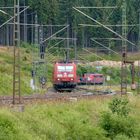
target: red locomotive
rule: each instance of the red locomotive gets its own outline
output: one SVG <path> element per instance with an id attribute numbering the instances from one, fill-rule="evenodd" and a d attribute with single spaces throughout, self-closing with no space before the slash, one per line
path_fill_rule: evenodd
<path id="1" fill-rule="evenodd" d="M 62 62 L 61 64 L 61 62 L 57 62 L 57 64 L 56 62 L 54 66 L 53 77 L 53 85 L 56 90 L 66 90 L 70 91 L 75 88 L 77 83 L 76 64 L 72 62 L 66 63 Z"/>
<path id="2" fill-rule="evenodd" d="M 87 73 L 82 76 L 84 77 L 80 77 L 78 80 L 78 84 L 103 84 L 104 82 L 104 78 L 103 74 L 89 73 Z"/>

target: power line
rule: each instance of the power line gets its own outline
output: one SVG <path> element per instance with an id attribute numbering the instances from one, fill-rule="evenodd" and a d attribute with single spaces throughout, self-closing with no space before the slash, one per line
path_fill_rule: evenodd
<path id="1" fill-rule="evenodd" d="M 79 7 L 75 7 L 75 8 L 82 9 L 110 9 L 119 8 L 116 6 L 112 6 L 100 7 L 88 7 L 83 6 Z"/>
<path id="2" fill-rule="evenodd" d="M 77 40 L 77 38 L 69 38 L 57 37 L 53 37 L 52 40 Z"/>
<path id="3" fill-rule="evenodd" d="M 42 44 L 53 37 L 56 36 L 56 35 L 64 30 L 70 26 L 68 25 L 66 26 L 55 33 L 41 42 L 41 44 Z"/>
<path id="4" fill-rule="evenodd" d="M 95 56 L 103 60 L 104 60 L 104 58 L 99 56 L 100 55 L 94 54 L 96 53 L 91 52 L 84 48 L 81 48 L 84 50 L 88 52 L 89 53 L 91 53 Z"/>
<path id="5" fill-rule="evenodd" d="M 63 40 L 65 39 L 61 40 L 54 45 L 49 48 L 48 49 L 47 51 L 58 45 L 62 42 L 65 41 Z"/>
<path id="6" fill-rule="evenodd" d="M 0 9 L 14 9 L 14 7 L 0 7 Z M 21 6 L 18 8 L 26 8 L 28 6 Z"/>
<path id="7" fill-rule="evenodd" d="M 106 25 L 104 26 L 111 27 L 132 27 L 139 26 L 140 24 L 133 24 L 129 25 L 125 24 L 124 25 L 120 24 L 122 25 Z M 103 27 L 101 25 L 97 25 L 87 24 L 79 24 L 80 26 L 89 27 Z"/>
<path id="8" fill-rule="evenodd" d="M 83 12 L 78 9 L 74 7 L 72 8 L 77 11 L 91 20 L 100 25 L 109 31 L 113 33 L 119 37 L 123 40 L 127 41 L 128 42 L 132 45 L 136 47 L 136 45 L 122 36 L 108 27 L 105 25 L 101 23 L 95 19 L 89 16 Z"/>
<path id="9" fill-rule="evenodd" d="M 12 20 L 16 17 L 18 16 L 18 15 L 14 15 L 14 16 L 7 20 L 7 21 L 0 25 L 0 28 L 7 24 L 8 22 Z M 26 8 L 19 12 L 19 15 L 26 10 L 30 7 L 28 5 Z"/>
<path id="10" fill-rule="evenodd" d="M 44 25 L 40 24 L 42 25 L 38 24 L 32 24 L 24 23 L 20 23 L 18 24 L 25 26 L 23 25 L 30 26 L 37 26 L 50 27 L 63 27 L 67 25 Z M 7 23 L 13 25 L 15 23 Z"/>
<path id="11" fill-rule="evenodd" d="M 4 11 L 2 10 L 0 10 L 0 12 L 6 15 L 9 15 L 11 18 L 11 15 L 10 15 Z"/>
<path id="12" fill-rule="evenodd" d="M 101 40 L 117 40 L 122 41 L 122 39 L 118 38 L 92 38 L 90 39 Z"/>
<path id="13" fill-rule="evenodd" d="M 109 48 L 95 40 L 96 39 L 91 38 L 91 40 L 103 47 L 109 50 L 118 55 L 120 54 L 115 51 Z"/>

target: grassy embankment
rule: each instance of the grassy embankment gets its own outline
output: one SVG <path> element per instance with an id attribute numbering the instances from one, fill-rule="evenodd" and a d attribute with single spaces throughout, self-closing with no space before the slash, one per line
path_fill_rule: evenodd
<path id="1" fill-rule="evenodd" d="M 111 112 L 108 107 L 108 103 L 110 102 L 110 98 L 98 98 L 91 100 L 85 100 L 79 101 L 75 103 L 50 103 L 39 105 L 38 104 L 34 105 L 29 105 L 25 108 L 25 112 L 21 113 L 12 112 L 8 109 L 4 108 L 0 110 L 0 139 L 3 140 L 44 140 L 112 140 L 110 139 L 117 140 L 139 140 L 140 138 L 140 109 L 140 97 L 130 96 L 129 99 L 129 106 L 132 110 L 128 116 L 121 116 L 111 113 Z M 101 117 L 104 112 L 112 114 L 112 117 L 113 118 L 103 118 Z M 104 123 L 106 124 L 101 124 L 101 122 Z"/>
<path id="2" fill-rule="evenodd" d="M 10 49 L 6 48 L 0 48 L 0 95 L 8 95 L 12 94 L 12 80 L 13 64 L 13 51 L 10 47 Z M 29 86 L 30 77 L 31 73 L 30 70 L 31 72 L 31 57 L 29 52 L 25 49 L 21 49 L 21 90 L 25 92 L 27 94 L 28 94 L 32 91 L 31 90 Z"/>
<path id="3" fill-rule="evenodd" d="M 42 65 L 37 64 L 36 67 L 36 82 L 38 89 L 39 90 L 33 91 L 30 87 L 30 81 L 32 77 L 31 78 L 32 63 L 34 59 L 35 63 L 37 61 L 43 61 L 39 59 L 38 50 L 39 49 L 32 48 L 35 46 L 31 46 L 25 43 L 25 44 L 23 43 L 20 49 L 21 57 L 20 61 L 21 65 L 21 93 L 25 95 L 30 94 L 31 94 L 34 92 L 40 92 L 38 93 L 45 91 L 38 87 L 40 87 L 39 81 L 39 77 L 43 74 L 47 77 L 47 87 L 53 86 L 52 85 L 51 80 L 52 82 L 52 74 L 53 64 L 55 61 L 60 59 L 61 57 L 57 55 L 49 53 L 46 53 L 47 58 L 47 68 Z M 12 47 L 8 49 L 9 48 L 4 47 L 0 47 L 0 95 L 11 95 L 12 93 L 12 89 L 13 69 L 13 51 Z"/>
<path id="4" fill-rule="evenodd" d="M 11 95 L 12 93 L 12 75 L 13 65 L 12 67 L 13 61 L 13 54 L 12 49 L 2 48 L 0 48 L 0 95 Z M 30 87 L 31 72 L 32 66 L 33 47 L 30 46 L 26 44 L 23 44 L 23 46 L 21 49 L 21 90 L 22 94 L 29 94 L 33 93 L 33 92 Z M 104 67 L 101 71 L 97 71 L 94 67 L 90 66 L 88 66 L 85 62 L 85 66 L 82 66 L 84 65 L 78 67 L 78 74 L 81 75 L 86 72 L 97 72 L 102 73 L 105 75 L 110 75 L 111 77 L 111 81 L 107 84 L 119 84 L 120 82 L 120 69 L 118 68 L 112 68 Z M 48 65 L 46 71 L 48 72 L 44 73 L 47 75 L 47 87 L 53 86 L 52 85 L 51 80 L 52 82 L 52 76 L 53 62 L 60 59 L 61 58 L 62 59 L 64 55 L 64 51 L 60 50 L 53 49 L 48 51 L 52 53 L 46 53 Z M 83 61 L 89 61 L 94 62 L 92 61 L 99 60 L 91 53 L 86 53 L 79 50 L 78 49 L 78 54 L 82 55 Z M 37 81 L 39 81 L 39 73 L 41 73 L 41 68 L 42 67 L 38 66 L 38 70 L 36 78 Z M 119 60 L 120 57 L 111 56 L 111 60 Z M 71 58 L 74 58 L 74 52 L 70 53 Z M 37 50 L 34 50 L 35 53 L 34 58 L 38 53 L 35 51 Z M 128 81 L 130 82 L 130 74 L 129 75 Z M 109 57 L 107 56 L 109 55 L 104 55 L 105 58 Z M 130 73 L 130 69 L 129 71 L 128 69 L 129 73 Z M 103 56 L 102 54 L 99 55 Z M 131 55 L 130 55 L 131 57 L 133 56 Z M 137 56 L 139 55 L 134 55 Z"/>

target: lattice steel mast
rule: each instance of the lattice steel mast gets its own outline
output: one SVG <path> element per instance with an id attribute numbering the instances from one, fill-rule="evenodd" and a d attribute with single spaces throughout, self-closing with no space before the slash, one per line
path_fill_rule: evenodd
<path id="1" fill-rule="evenodd" d="M 140 59 L 138 62 L 138 68 L 137 77 L 138 75 L 137 82 L 137 93 L 140 94 Z M 139 32 L 138 45 L 138 51 L 140 51 L 140 24 L 139 26 Z M 140 23 L 140 8 L 139 10 L 139 25 Z"/>
<path id="2" fill-rule="evenodd" d="M 126 62 L 127 58 L 127 45 L 126 41 L 127 40 L 122 40 L 122 59 L 121 74 L 121 94 L 126 94 L 127 92 L 127 66 Z M 122 25 L 126 25 L 126 21 L 127 23 L 126 18 L 126 2 L 127 1 L 123 0 L 122 11 Z M 127 37 L 127 30 L 126 26 L 123 26 L 122 29 L 122 36 L 126 39 Z"/>
<path id="3" fill-rule="evenodd" d="M 19 26 L 20 21 L 19 6 L 20 6 L 19 4 L 19 0 L 14 0 L 14 35 L 13 33 L 14 45 L 13 43 L 14 47 L 14 57 L 13 72 L 13 104 L 17 104 L 18 103 L 19 105 L 21 102 L 21 97 L 20 82 L 20 48 L 19 50 L 20 46 L 20 24 Z M 18 99 L 16 103 L 16 101 L 16 96 L 18 96 Z"/>

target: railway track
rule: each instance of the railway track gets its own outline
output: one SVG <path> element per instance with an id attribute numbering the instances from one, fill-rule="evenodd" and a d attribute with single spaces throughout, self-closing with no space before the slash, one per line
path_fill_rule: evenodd
<path id="1" fill-rule="evenodd" d="M 109 92 L 97 91 L 96 91 L 92 89 L 88 89 L 84 87 L 80 87 L 78 86 L 74 91 L 70 92 L 57 92 L 52 89 L 48 90 L 49 91 L 45 94 L 35 94 L 27 96 L 22 96 L 21 101 L 22 103 L 26 104 L 30 104 L 38 102 L 42 103 L 40 102 L 56 101 L 75 101 L 86 98 L 87 99 L 89 99 L 97 97 L 107 97 L 111 95 L 118 94 L 120 93 Z M 12 96 L 0 96 L 0 105 L 8 105 L 12 104 Z M 16 97 L 16 100 L 18 100 L 18 97 Z"/>

